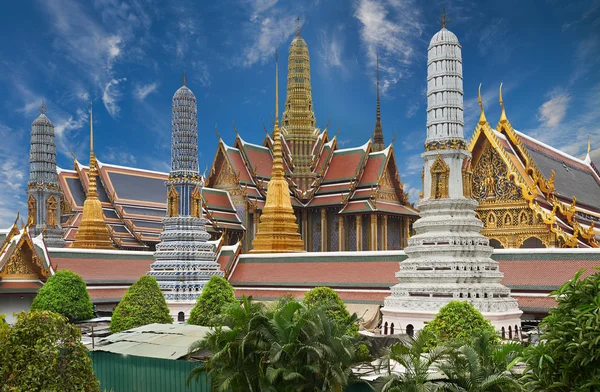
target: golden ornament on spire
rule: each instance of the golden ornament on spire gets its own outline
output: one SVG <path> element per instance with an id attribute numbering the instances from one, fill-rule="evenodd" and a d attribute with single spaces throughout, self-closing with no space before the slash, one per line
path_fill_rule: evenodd
<path id="1" fill-rule="evenodd" d="M 480 108 L 480 113 L 481 111 L 479 122 L 482 125 L 486 123 L 487 121 L 484 111 L 483 104 L 481 96 L 481 84 L 482 86 L 481 82 L 478 89 L 478 101 Z"/>
<path id="2" fill-rule="evenodd" d="M 449 21 L 445 12 L 445 7 L 444 9 L 443 7 L 441 16 L 438 20 L 441 26 L 441 28 L 446 28 L 447 22 Z"/>
<path id="3" fill-rule="evenodd" d="M 43 99 L 41 105 L 40 109 L 40 113 L 43 114 L 45 114 L 46 110 L 46 107 Z"/>
<path id="4" fill-rule="evenodd" d="M 499 102 L 502 110 L 501 113 L 500 122 L 503 123 L 508 121 L 505 111 L 505 108 L 503 104 L 503 99 L 502 88 L 503 84 L 501 82 L 500 86 L 499 95 Z"/>
<path id="5" fill-rule="evenodd" d="M 297 22 L 297 36 L 300 36 L 301 29 L 300 18 L 298 15 Z"/>
<path id="6" fill-rule="evenodd" d="M 588 139 L 587 154 L 589 156 L 591 149 L 591 142 L 590 135 L 588 135 Z"/>
<path id="7" fill-rule="evenodd" d="M 93 149 L 93 116 L 92 109 L 90 106 L 90 160 L 88 174 L 88 189 L 83 208 L 82 219 L 77 232 L 75 240 L 71 246 L 75 248 L 102 249 L 113 249 L 113 247 L 105 221 L 101 203 L 98 198 L 96 178 L 98 174 L 97 171 L 97 163 Z"/>
<path id="8" fill-rule="evenodd" d="M 278 253 L 303 252 L 303 242 L 299 233 L 295 215 L 291 203 L 289 185 L 285 177 L 281 136 L 281 132 L 279 127 L 278 108 L 278 62 L 276 53 L 276 92 L 275 96 L 276 104 L 273 137 L 273 162 L 271 178 L 268 183 L 266 201 L 258 225 L 256 237 L 253 242 L 253 249 L 250 253 Z"/>

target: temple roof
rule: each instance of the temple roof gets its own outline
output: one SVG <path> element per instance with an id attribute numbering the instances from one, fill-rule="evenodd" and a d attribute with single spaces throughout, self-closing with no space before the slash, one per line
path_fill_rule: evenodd
<path id="1" fill-rule="evenodd" d="M 145 250 L 149 244 L 159 242 L 159 236 L 162 231 L 162 220 L 166 215 L 166 190 L 165 183 L 169 177 L 167 173 L 109 164 L 98 161 L 98 193 L 111 236 L 120 248 Z M 58 169 L 60 186 L 72 210 L 67 219 L 63 219 L 63 226 L 66 230 L 65 237 L 68 243 L 74 239 L 80 219 L 80 215 L 87 188 L 87 167 L 76 161 L 74 171 Z M 202 194 L 205 201 L 203 204 L 205 217 L 213 223 L 206 228 L 210 232 L 216 232 L 226 229 L 240 231 L 244 230 L 229 194 L 224 191 L 205 187 Z"/>

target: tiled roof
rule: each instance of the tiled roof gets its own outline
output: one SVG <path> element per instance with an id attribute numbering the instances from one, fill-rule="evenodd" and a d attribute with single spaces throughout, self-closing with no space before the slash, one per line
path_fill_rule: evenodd
<path id="1" fill-rule="evenodd" d="M 556 306 L 557 303 L 554 297 L 546 296 L 548 297 L 526 296 L 520 296 L 517 294 L 513 296 L 518 300 L 519 307 L 522 311 L 536 313 L 534 312 L 547 313 L 551 309 Z"/>
<path id="2" fill-rule="evenodd" d="M 93 303 L 118 303 L 127 290 L 127 288 L 103 288 L 99 289 L 91 287 L 88 287 L 88 291 L 90 298 Z"/>
<path id="3" fill-rule="evenodd" d="M 38 281 L 39 282 L 21 281 L 16 280 L 10 281 L 6 281 L 0 280 L 0 293 L 35 293 L 42 287 L 42 283 Z"/>

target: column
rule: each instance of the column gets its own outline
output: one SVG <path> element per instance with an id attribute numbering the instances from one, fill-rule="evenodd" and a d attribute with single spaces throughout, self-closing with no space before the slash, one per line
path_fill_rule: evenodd
<path id="1" fill-rule="evenodd" d="M 362 247 L 363 242 L 362 233 L 362 216 L 360 215 L 356 215 L 356 240 L 357 244 L 356 248 L 358 252 L 363 250 L 363 245 Z"/>
<path id="2" fill-rule="evenodd" d="M 371 240 L 371 249 L 369 250 L 377 250 L 377 216 L 376 214 L 372 214 L 370 218 L 371 218 L 370 230 Z"/>
<path id="3" fill-rule="evenodd" d="M 402 233 L 403 231 L 403 239 L 402 244 L 403 242 L 403 248 L 407 247 L 408 245 L 408 239 L 410 231 L 410 218 L 406 217 L 403 217 L 403 224 L 404 222 Z"/>
<path id="4" fill-rule="evenodd" d="M 382 250 L 388 250 L 388 233 L 387 226 L 388 216 L 383 214 L 382 219 Z"/>
<path id="5" fill-rule="evenodd" d="M 340 215 L 338 217 L 338 250 L 340 251 L 344 251 L 345 249 L 345 239 L 344 220 L 344 216 Z"/>
<path id="6" fill-rule="evenodd" d="M 309 243 L 309 239 L 310 235 L 308 218 L 306 209 L 302 209 L 301 215 L 302 223 L 302 228 L 301 232 L 302 238 L 304 242 L 304 248 L 306 251 L 310 251 Z"/>
<path id="7" fill-rule="evenodd" d="M 322 207 L 321 212 L 321 251 L 325 252 L 326 250 L 327 252 L 327 220 L 326 209 Z"/>

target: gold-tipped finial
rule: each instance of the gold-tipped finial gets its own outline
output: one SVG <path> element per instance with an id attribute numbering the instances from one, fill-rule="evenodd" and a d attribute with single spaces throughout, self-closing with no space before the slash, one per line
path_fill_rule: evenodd
<path id="1" fill-rule="evenodd" d="M 186 72 L 184 69 L 182 77 L 182 85 L 185 86 L 187 85 L 187 79 Z"/>
<path id="2" fill-rule="evenodd" d="M 485 124 L 487 121 L 484 111 L 483 102 L 482 103 L 481 92 L 481 88 L 482 84 L 480 83 L 478 90 L 478 101 L 480 108 L 481 113 L 480 116 L 479 123 L 481 124 Z"/>
<path id="3" fill-rule="evenodd" d="M 40 113 L 43 114 L 45 114 L 46 110 L 46 107 L 43 99 L 41 105 L 40 109 Z"/>
<path id="4" fill-rule="evenodd" d="M 301 29 L 300 18 L 298 15 L 297 20 L 297 36 L 300 36 Z"/>
<path id="5" fill-rule="evenodd" d="M 221 139 L 222 139 L 218 129 L 218 123 L 215 123 L 215 132 L 218 138 Z"/>
<path id="6" fill-rule="evenodd" d="M 446 26 L 449 20 L 445 12 L 445 7 L 444 9 L 443 7 L 441 17 L 439 18 L 438 19 L 439 24 L 440 22 L 441 28 L 446 28 Z"/>
<path id="7" fill-rule="evenodd" d="M 89 120 L 90 126 L 90 163 L 91 165 L 91 160 L 93 153 L 93 104 L 91 100 L 90 102 L 90 122 Z"/>
<path id="8" fill-rule="evenodd" d="M 588 142 L 587 151 L 587 155 L 589 155 L 591 150 L 591 142 L 590 135 L 588 135 Z"/>
<path id="9" fill-rule="evenodd" d="M 503 85 L 501 82 L 499 92 L 499 102 L 502 110 L 501 113 L 500 122 L 507 122 L 508 120 L 506 116 L 504 104 L 503 106 L 503 98 L 502 89 Z"/>

